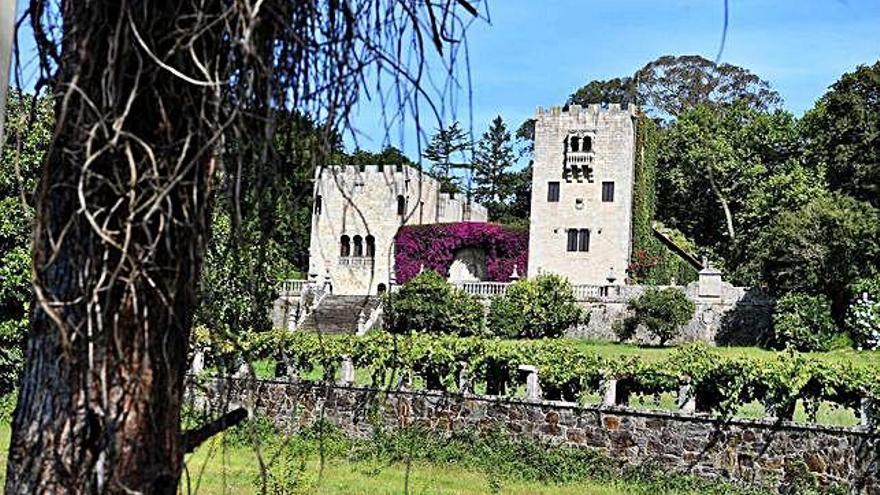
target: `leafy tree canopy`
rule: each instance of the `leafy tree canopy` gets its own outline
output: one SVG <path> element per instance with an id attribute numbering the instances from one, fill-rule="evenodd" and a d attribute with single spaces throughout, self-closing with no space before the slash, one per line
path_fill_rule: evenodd
<path id="1" fill-rule="evenodd" d="M 880 207 L 880 60 L 872 65 L 859 66 L 854 72 L 844 74 L 804 117 L 802 122 L 803 133 L 806 140 L 807 160 L 825 166 L 829 186 L 832 190 L 844 192 L 858 199 L 869 201 L 876 207 Z"/>

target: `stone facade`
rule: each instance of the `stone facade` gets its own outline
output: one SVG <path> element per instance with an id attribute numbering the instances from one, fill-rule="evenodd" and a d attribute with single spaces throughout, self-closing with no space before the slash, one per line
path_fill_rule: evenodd
<path id="1" fill-rule="evenodd" d="M 536 115 L 532 197 L 531 201 L 528 276 L 549 272 L 565 275 L 573 284 L 624 284 L 631 249 L 632 199 L 634 172 L 635 106 L 622 109 L 618 104 L 610 104 L 606 109 L 594 104 L 584 109 L 574 104 L 566 111 L 554 106 L 548 111 L 539 108 Z"/>
<path id="2" fill-rule="evenodd" d="M 393 251 L 393 240 L 400 225 L 468 221 L 487 221 L 486 208 L 440 192 L 439 182 L 421 171 L 409 166 L 379 165 L 349 166 L 320 167 L 316 172 L 310 244 L 309 279 L 322 286 L 328 284 L 336 295 L 374 295 L 392 285 Z"/>
<path id="3" fill-rule="evenodd" d="M 788 466 L 802 462 L 817 476 L 821 483 L 849 487 L 852 493 L 880 494 L 880 437 L 876 430 L 819 426 L 770 421 L 740 420 L 722 421 L 708 416 L 680 413 L 642 411 L 621 407 L 578 406 L 573 404 L 537 400 L 531 401 L 424 391 L 394 391 L 304 382 L 253 381 L 218 379 L 206 383 L 196 397 L 203 398 L 206 393 L 214 404 L 242 404 L 274 420 L 278 426 L 292 431 L 321 417 L 335 424 L 351 436 L 368 438 L 376 427 L 391 428 L 413 425 L 427 427 L 439 432 L 501 430 L 518 437 L 532 439 L 554 445 L 601 449 L 614 458 L 629 463 L 656 462 L 668 470 L 772 486 L 779 485 Z"/>

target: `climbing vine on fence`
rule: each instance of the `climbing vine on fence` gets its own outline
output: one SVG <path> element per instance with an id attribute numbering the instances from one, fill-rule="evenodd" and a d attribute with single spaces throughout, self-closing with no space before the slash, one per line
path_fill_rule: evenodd
<path id="1" fill-rule="evenodd" d="M 608 358 L 578 348 L 563 340 L 544 339 L 515 341 L 474 337 L 416 334 L 402 336 L 379 332 L 361 336 L 323 337 L 317 334 L 277 331 L 259 335 L 250 341 L 246 350 L 254 357 L 280 357 L 301 374 L 321 366 L 330 377 L 344 356 L 350 356 L 357 368 L 371 370 L 374 386 L 386 386 L 392 377 L 420 376 L 431 389 L 456 390 L 463 371 L 473 384 L 483 383 L 487 392 L 495 394 L 510 392 L 518 384 L 517 369 L 520 365 L 536 365 L 545 397 L 549 399 L 576 401 L 588 394 L 598 394 L 603 380 L 618 380 L 618 395 L 643 395 L 676 394 L 684 383 L 690 384 L 699 410 L 729 417 L 747 402 L 758 401 L 777 417 L 791 419 L 797 399 L 802 400 L 807 413 L 814 419 L 820 403 L 827 401 L 858 412 L 863 397 L 880 397 L 880 375 L 876 367 L 818 361 L 793 351 L 780 352 L 770 357 L 732 357 L 720 355 L 701 343 L 680 347 L 663 359 L 648 361 L 636 356 Z"/>

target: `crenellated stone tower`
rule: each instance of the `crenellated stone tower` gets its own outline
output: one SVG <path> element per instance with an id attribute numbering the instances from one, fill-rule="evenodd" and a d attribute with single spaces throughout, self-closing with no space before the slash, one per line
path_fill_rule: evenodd
<path id="1" fill-rule="evenodd" d="M 572 104 L 567 111 L 552 106 L 548 111 L 539 107 L 536 116 L 528 269 L 530 276 L 550 272 L 565 276 L 574 284 L 616 285 L 624 283 L 630 259 L 636 108 L 611 104 L 606 107 L 594 105 L 584 108 Z"/>

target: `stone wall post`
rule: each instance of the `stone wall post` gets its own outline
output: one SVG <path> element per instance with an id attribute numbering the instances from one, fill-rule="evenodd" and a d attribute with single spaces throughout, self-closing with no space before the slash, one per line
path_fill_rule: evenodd
<path id="1" fill-rule="evenodd" d="M 190 373 L 197 376 L 197 375 L 201 374 L 204 369 L 204 364 L 205 360 L 204 351 L 202 348 L 196 348 L 194 352 L 193 359 L 191 364 Z"/>
<path id="2" fill-rule="evenodd" d="M 617 405 L 617 380 L 612 378 L 603 378 L 600 382 L 600 392 L 602 395 L 602 407 L 612 407 Z"/>
<path id="3" fill-rule="evenodd" d="M 352 358 L 350 356 L 346 355 L 341 358 L 341 375 L 339 383 L 342 385 L 351 385 L 355 383 L 355 369 Z"/>
<path id="4" fill-rule="evenodd" d="M 459 393 L 466 394 L 472 393 L 472 387 L 470 374 L 468 371 L 468 367 L 467 362 L 461 361 L 459 363 L 460 368 L 459 369 L 458 381 Z"/>
<path id="5" fill-rule="evenodd" d="M 542 396 L 539 380 L 537 368 L 531 365 L 518 365 L 518 371 L 526 374 L 526 400 L 541 400 Z"/>
<path id="6" fill-rule="evenodd" d="M 722 272 L 706 262 L 704 268 L 699 271 L 698 286 L 698 296 L 708 298 L 717 298 L 721 297 L 722 287 Z"/>
<path id="7" fill-rule="evenodd" d="M 682 378 L 678 393 L 677 404 L 681 412 L 688 413 L 694 413 L 696 410 L 696 400 L 695 395 L 692 389 L 691 381 L 690 377 L 684 376 Z"/>
<path id="8" fill-rule="evenodd" d="M 866 395 L 860 399 L 860 425 L 865 429 L 871 430 L 877 428 L 880 424 L 878 421 L 877 407 L 876 406 L 877 402 L 873 397 Z"/>

